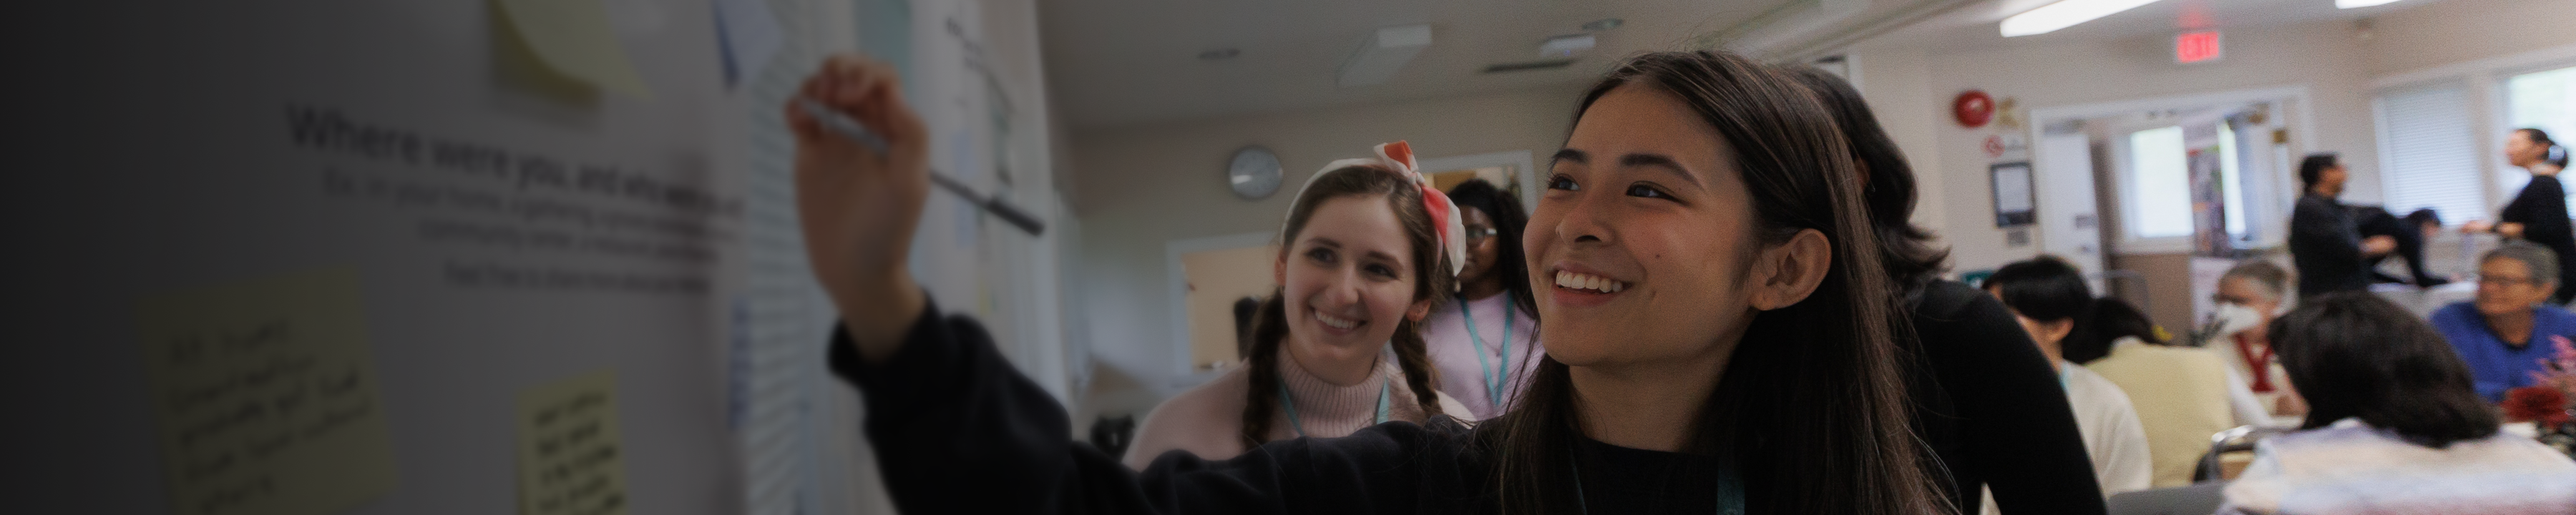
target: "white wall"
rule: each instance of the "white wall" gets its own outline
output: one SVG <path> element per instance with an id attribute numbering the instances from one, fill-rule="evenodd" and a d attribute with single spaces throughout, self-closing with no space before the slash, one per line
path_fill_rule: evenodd
<path id="1" fill-rule="evenodd" d="M 1864 56 L 1848 56 L 1863 70 L 1858 88 L 1886 131 L 1901 149 L 1917 175 L 1918 188 L 1923 189 L 1910 220 L 1920 226 L 1937 230 L 1947 227 L 1949 218 L 1948 206 L 1953 203 L 1938 187 L 1948 176 L 1940 165 L 1944 148 L 1936 140 L 1944 118 L 1911 115 L 1888 116 L 1892 113 L 1948 112 L 1950 96 L 1932 90 L 1927 84 L 1932 72 L 1921 51 L 1913 52 L 1877 52 Z"/>
<path id="2" fill-rule="evenodd" d="M 1191 378 L 1175 367 L 1176 337 L 1171 333 L 1164 245 L 1173 240 L 1276 231 L 1299 184 L 1330 160 L 1366 156 L 1374 144 L 1407 139 L 1423 159 L 1507 151 L 1530 151 L 1541 163 L 1560 146 L 1582 87 L 1576 84 L 1544 89 L 1377 105 L 1072 131 L 1072 200 L 1083 231 L 1078 278 L 1080 304 L 1067 314 L 1086 318 L 1092 357 L 1153 392 L 1148 396 L 1103 396 L 1135 400 L 1106 402 L 1143 405 L 1077 407 L 1077 412 L 1143 413 L 1152 403 L 1190 386 Z M 1234 151 L 1248 145 L 1263 145 L 1279 155 L 1284 167 L 1282 191 L 1258 202 L 1240 199 L 1231 192 L 1222 172 Z"/>
<path id="3" fill-rule="evenodd" d="M 2365 73 L 2378 76 L 2565 45 L 2576 44 L 2576 0 L 2448 0 L 2381 16 L 2372 21 L 2371 37 L 2360 42 L 2365 49 Z"/>

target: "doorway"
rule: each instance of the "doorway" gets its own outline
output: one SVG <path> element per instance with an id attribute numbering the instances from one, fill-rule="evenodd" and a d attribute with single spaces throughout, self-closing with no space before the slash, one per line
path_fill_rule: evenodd
<path id="1" fill-rule="evenodd" d="M 2292 160 L 2304 151 L 2303 135 L 2308 131 L 2305 88 L 2291 87 L 2227 92 L 2034 109 L 2034 164 L 2065 206 L 2054 212 L 2099 214 L 2088 220 L 2045 220 L 2040 227 L 2050 253 L 2068 257 L 2087 272 L 2097 290 L 2135 305 L 2179 339 L 2215 309 L 2209 300 L 2219 274 L 2241 259 L 2275 259 L 2287 264 L 2283 248 L 2290 211 L 2299 193 Z"/>

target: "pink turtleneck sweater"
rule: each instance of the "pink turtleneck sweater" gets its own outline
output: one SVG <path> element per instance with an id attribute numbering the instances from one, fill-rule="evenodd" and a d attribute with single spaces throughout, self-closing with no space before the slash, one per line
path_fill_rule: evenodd
<path id="1" fill-rule="evenodd" d="M 1240 435 L 1243 429 L 1242 415 L 1250 386 L 1248 367 L 1237 367 L 1218 378 L 1166 400 L 1145 418 L 1122 461 L 1132 469 L 1142 470 L 1155 458 L 1171 450 L 1186 450 L 1206 460 L 1228 459 L 1247 450 Z M 1386 386 L 1389 421 L 1423 422 L 1427 419 L 1398 368 L 1388 359 L 1381 359 L 1374 374 L 1357 384 L 1343 386 L 1330 384 L 1308 372 L 1282 349 L 1277 361 L 1282 383 L 1286 386 L 1296 407 L 1298 424 L 1309 437 L 1342 437 L 1374 424 L 1381 383 Z M 1268 442 L 1299 436 L 1283 407 L 1274 411 Z M 1463 418 L 1468 411 L 1443 393 L 1438 400 L 1445 412 Z"/>

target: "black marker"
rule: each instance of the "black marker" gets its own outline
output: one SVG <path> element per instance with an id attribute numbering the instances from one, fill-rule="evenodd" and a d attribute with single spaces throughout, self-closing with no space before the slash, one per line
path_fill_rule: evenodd
<path id="1" fill-rule="evenodd" d="M 929 175 L 934 184 L 981 207 L 987 212 L 1034 236 L 1043 234 L 1044 225 L 1041 220 L 1010 204 L 999 196 L 986 196 L 959 182 L 931 169 Z M 808 98 L 799 98 L 796 103 L 804 113 L 815 118 L 825 127 L 882 155 L 890 154 L 890 145 L 883 137 L 844 115 Z"/>

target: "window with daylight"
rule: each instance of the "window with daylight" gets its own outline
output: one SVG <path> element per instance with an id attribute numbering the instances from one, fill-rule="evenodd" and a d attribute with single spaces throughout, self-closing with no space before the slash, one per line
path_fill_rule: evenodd
<path id="1" fill-rule="evenodd" d="M 2464 88 L 2454 82 L 2426 87 L 2383 91 L 2373 100 L 2386 208 L 2396 214 L 2423 208 L 2433 208 L 2444 222 L 2455 225 L 2468 220 L 2488 218 L 2485 193 L 2481 184 L 2470 112 Z"/>
<path id="2" fill-rule="evenodd" d="M 2131 189 L 2135 198 L 2129 213 L 2134 223 L 2127 223 L 2134 238 L 2187 237 L 2194 234 L 2187 155 L 2183 130 L 2178 125 L 2134 132 L 2130 134 Z"/>

